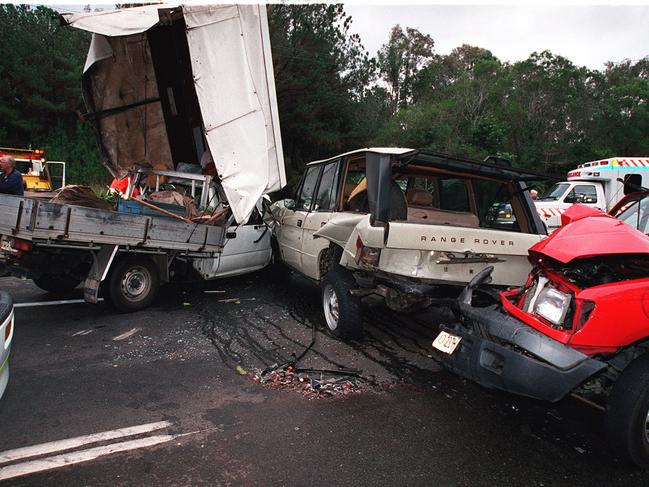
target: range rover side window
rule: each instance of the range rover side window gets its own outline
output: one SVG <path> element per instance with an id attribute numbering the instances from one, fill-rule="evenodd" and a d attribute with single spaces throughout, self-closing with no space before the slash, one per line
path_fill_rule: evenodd
<path id="1" fill-rule="evenodd" d="M 347 169 L 342 189 L 342 207 L 343 211 L 349 211 L 358 212 L 366 210 L 365 205 L 367 198 L 363 196 L 365 193 L 363 189 L 366 185 L 365 159 L 360 159 L 350 160 L 347 164 Z"/>
<path id="2" fill-rule="evenodd" d="M 296 210 L 310 211 L 314 199 L 314 195 L 319 175 L 322 169 L 321 165 L 309 167 L 303 181 L 303 182 L 296 206 Z"/>
<path id="3" fill-rule="evenodd" d="M 466 182 L 464 179 L 456 178 L 440 178 L 439 181 L 440 203 L 440 209 L 461 212 L 471 212 Z"/>
<path id="4" fill-rule="evenodd" d="M 319 186 L 314 210 L 326 211 L 334 209 L 337 203 L 336 198 L 338 191 L 338 170 L 339 166 L 338 161 L 325 165 L 323 171 Z"/>
<path id="5" fill-rule="evenodd" d="M 501 230 L 514 231 L 521 231 L 520 224 L 516 217 L 514 206 L 512 203 L 513 196 L 505 183 L 489 180 L 479 180 L 477 179 L 472 181 L 475 194 L 477 209 L 481 227 Z"/>

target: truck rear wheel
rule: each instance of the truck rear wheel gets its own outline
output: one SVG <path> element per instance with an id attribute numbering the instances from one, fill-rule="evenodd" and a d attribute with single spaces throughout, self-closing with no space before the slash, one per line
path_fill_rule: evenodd
<path id="1" fill-rule="evenodd" d="M 624 370 L 611 391 L 605 413 L 605 431 L 612 449 L 617 455 L 641 468 L 649 468 L 649 355 L 644 355 L 635 360 Z"/>
<path id="2" fill-rule="evenodd" d="M 339 267 L 335 267 L 325 275 L 322 284 L 322 302 L 324 315 L 328 330 L 335 336 L 345 339 L 353 339 L 362 337 L 362 306 L 359 298 L 351 295 L 349 291 L 357 286 L 352 275 L 347 271 Z"/>
<path id="3" fill-rule="evenodd" d="M 64 294 L 72 291 L 81 283 L 81 279 L 73 276 L 62 274 L 42 274 L 41 276 L 33 279 L 34 283 L 42 290 L 55 294 Z"/>
<path id="4" fill-rule="evenodd" d="M 147 259 L 126 259 L 117 263 L 110 275 L 107 288 L 109 296 L 108 300 L 119 312 L 131 312 L 143 309 L 149 306 L 156 297 L 160 284 L 157 270 L 152 262 Z"/>

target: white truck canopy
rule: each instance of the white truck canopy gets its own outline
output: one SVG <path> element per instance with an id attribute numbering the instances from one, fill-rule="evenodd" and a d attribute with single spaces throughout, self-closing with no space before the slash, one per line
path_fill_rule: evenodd
<path id="1" fill-rule="evenodd" d="M 93 33 L 83 75 L 84 97 L 97 127 L 106 165 L 115 176 L 124 176 L 128 171 L 143 166 L 175 168 L 181 162 L 198 164 L 212 159 L 235 219 L 241 224 L 247 220 L 261 195 L 281 189 L 286 183 L 266 10 L 264 5 L 180 5 L 158 4 L 112 11 L 78 14 L 62 14 L 67 24 Z"/>

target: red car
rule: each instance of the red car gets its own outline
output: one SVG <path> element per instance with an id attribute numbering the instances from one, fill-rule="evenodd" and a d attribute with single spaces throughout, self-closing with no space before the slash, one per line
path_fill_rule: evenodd
<path id="1" fill-rule="evenodd" d="M 446 367 L 482 385 L 537 399 L 555 402 L 573 393 L 605 406 L 605 430 L 614 451 L 641 467 L 649 468 L 649 238 L 643 233 L 649 214 L 644 214 L 644 207 L 649 198 L 637 197 L 620 213 L 621 203 L 616 210 L 625 221 L 637 223 L 642 232 L 600 211 L 580 205 L 573 206 L 562 215 L 562 227 L 528 250 L 533 269 L 523 287 L 500 292 L 497 304 L 483 307 L 471 303 L 474 290 L 488 280 L 491 270 L 487 268 L 476 276 L 458 299 L 460 322 L 452 325 L 442 325 L 440 334 L 433 344 Z M 634 206 L 639 215 L 629 216 Z"/>

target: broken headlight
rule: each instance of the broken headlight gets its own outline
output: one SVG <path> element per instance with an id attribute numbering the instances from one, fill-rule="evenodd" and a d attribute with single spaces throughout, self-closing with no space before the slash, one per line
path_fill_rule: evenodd
<path id="1" fill-rule="evenodd" d="M 534 305 L 534 313 L 544 318 L 555 325 L 562 326 L 565 320 L 566 314 L 568 313 L 572 296 L 571 295 L 560 291 L 551 285 L 547 285 L 539 294 Z"/>

